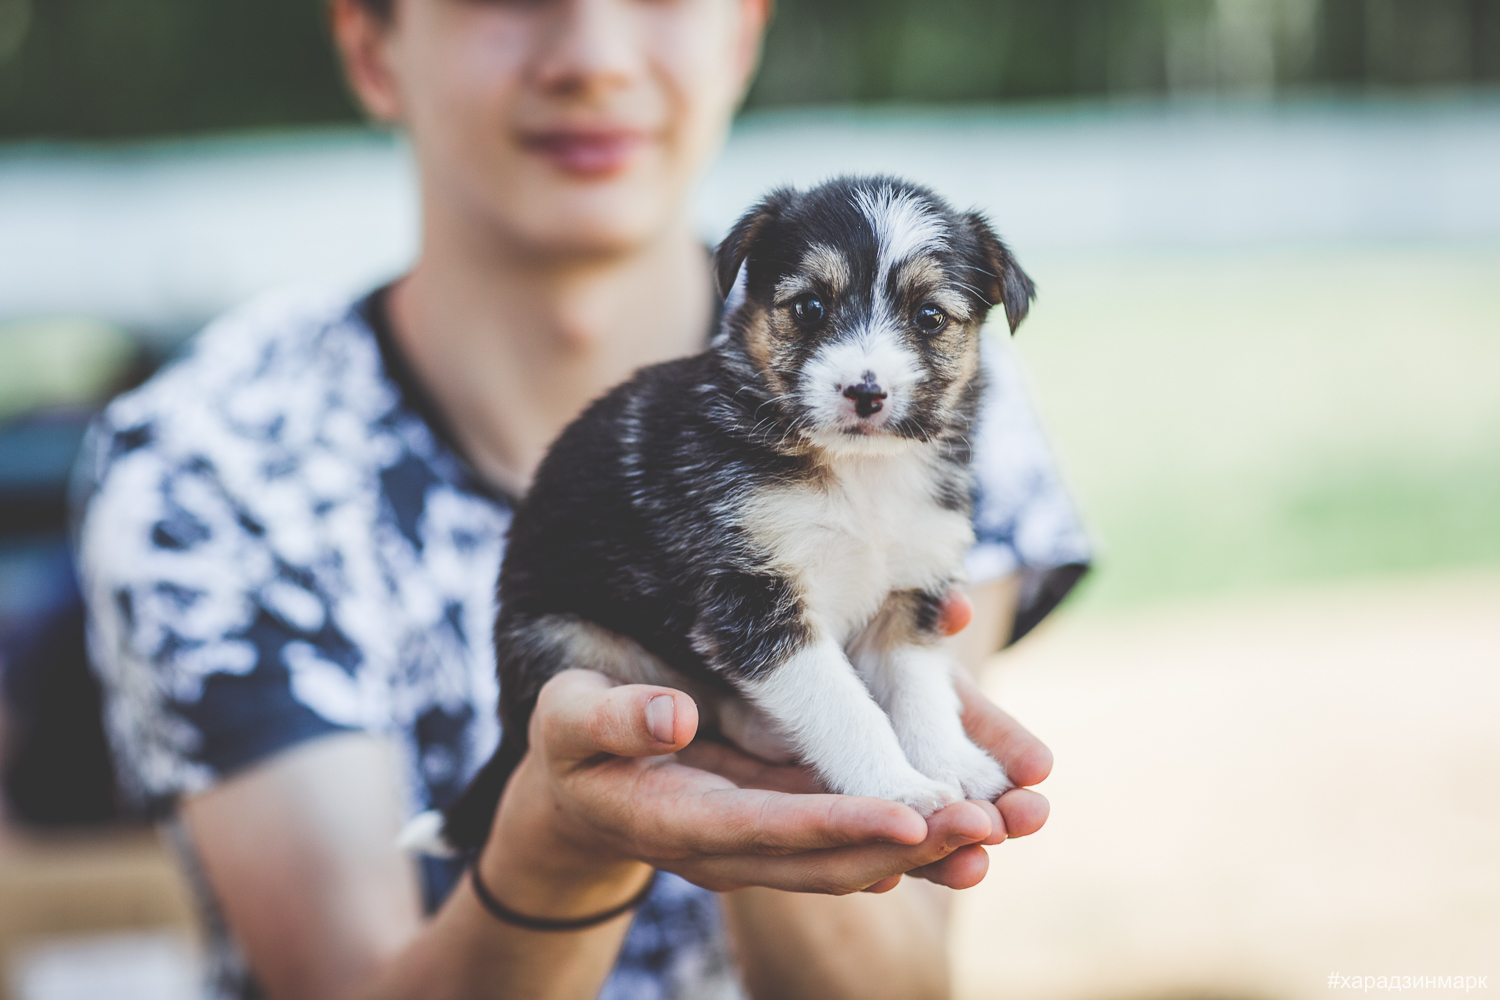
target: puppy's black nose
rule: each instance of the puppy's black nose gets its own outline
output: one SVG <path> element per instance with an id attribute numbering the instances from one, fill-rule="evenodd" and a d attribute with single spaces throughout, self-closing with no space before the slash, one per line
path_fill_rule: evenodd
<path id="1" fill-rule="evenodd" d="M 877 384 L 869 380 L 846 387 L 843 392 L 843 396 L 853 401 L 856 413 L 861 417 L 867 417 L 883 409 L 883 400 L 889 395 Z"/>

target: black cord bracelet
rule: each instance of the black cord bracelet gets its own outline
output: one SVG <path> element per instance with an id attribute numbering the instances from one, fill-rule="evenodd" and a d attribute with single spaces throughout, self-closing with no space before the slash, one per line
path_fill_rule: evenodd
<path id="1" fill-rule="evenodd" d="M 529 930 L 550 932 L 579 930 L 601 925 L 641 905 L 650 893 L 656 881 L 657 872 L 654 868 L 646 883 L 638 893 L 626 902 L 603 913 L 578 918 L 564 919 L 555 919 L 526 916 L 510 909 L 500 902 L 481 881 L 476 862 L 469 866 L 470 879 L 475 895 L 486 910 L 500 921 Z"/>

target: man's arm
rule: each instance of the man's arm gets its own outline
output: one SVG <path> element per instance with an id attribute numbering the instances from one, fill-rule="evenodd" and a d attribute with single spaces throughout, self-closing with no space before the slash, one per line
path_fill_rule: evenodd
<path id="1" fill-rule="evenodd" d="M 884 893 L 868 892 L 833 898 L 751 887 L 725 896 L 726 915 L 750 994 L 758 1000 L 808 1000 L 941 998 L 950 995 L 945 934 L 950 897 L 946 888 L 920 878 L 907 878 Z M 970 589 L 972 620 L 950 603 L 948 630 L 963 629 L 949 639 L 956 658 L 974 675 L 1008 637 L 1016 603 L 1018 578 L 1010 577 Z M 985 712 L 987 746 L 995 753 L 1003 739 L 1007 750 L 997 754 L 1020 785 L 1042 780 L 1051 761 L 1041 744 L 1002 714 Z M 1035 832 L 1046 818 L 1045 800 L 1025 788 L 1003 795 L 1000 808 L 1006 830 L 1012 837 Z M 970 885 L 982 878 L 988 864 L 980 847 L 971 844 L 948 857 L 933 874 L 952 886 Z M 972 683 L 959 685 L 968 706 L 984 700 Z"/>
<path id="2" fill-rule="evenodd" d="M 434 921 L 424 928 L 414 864 L 394 846 L 402 815 L 394 747 L 374 737 L 356 734 L 319 739 L 292 750 L 183 803 L 182 815 L 216 895 L 262 986 L 277 1000 L 420 996 L 425 998 L 470 997 L 473 985 L 500 984 L 497 997 L 592 997 L 609 970 L 629 922 L 622 918 L 582 932 L 541 934 L 504 926 L 482 910 L 464 883 Z M 606 876 L 588 886 L 601 899 L 600 912 L 634 893 L 639 877 L 628 871 L 616 886 Z M 507 889 L 516 892 L 515 876 L 507 872 Z"/>
<path id="3" fill-rule="evenodd" d="M 362 733 L 316 739 L 288 750 L 181 803 L 180 815 L 217 900 L 263 987 L 275 998 L 348 997 L 415 936 L 422 922 L 415 866 L 394 846 L 402 814 L 396 751 L 389 743 Z M 320 959 L 309 962 L 309 947 L 316 948 Z"/>
<path id="4" fill-rule="evenodd" d="M 749 996 L 758 1000 L 846 1000 L 936 1000 L 950 996 L 945 936 L 948 904 L 944 890 L 921 880 L 906 879 L 886 893 L 858 893 L 843 897 L 817 896 L 756 888 L 746 889 L 724 896 L 727 921 Z"/>
<path id="5" fill-rule="evenodd" d="M 300 746 L 183 803 L 182 815 L 221 906 L 261 985 L 276 1000 L 472 996 L 463 984 L 490 981 L 504 984 L 494 995 L 512 997 L 590 997 L 608 972 L 629 924 L 623 918 L 583 932 L 538 935 L 502 925 L 481 910 L 465 884 L 426 929 L 420 907 L 415 865 L 394 846 L 401 819 L 395 748 L 367 734 L 326 737 Z M 607 896 L 614 887 L 601 881 L 593 888 Z M 617 889 L 623 899 L 634 891 L 628 886 Z"/>
<path id="6" fill-rule="evenodd" d="M 729 779 L 679 763 L 675 756 L 696 734 L 696 705 L 681 691 L 645 685 L 616 685 L 601 675 L 568 670 L 545 685 L 532 720 L 531 749 L 510 780 L 478 867 L 487 886 L 512 909 L 537 917 L 563 919 L 603 912 L 632 897 L 655 865 L 720 891 L 755 885 L 795 891 L 842 894 L 898 881 L 900 873 L 921 868 L 952 885 L 962 883 L 941 867 L 959 845 L 974 845 L 995 828 L 982 809 L 966 802 L 950 806 L 927 821 L 900 805 L 875 799 L 736 787 Z M 503 997 L 542 1000 L 584 1000 L 595 996 L 612 966 L 629 921 L 624 916 L 587 930 L 559 933 L 533 932 L 501 922 L 484 911 L 465 880 L 432 921 L 421 923 L 412 868 L 393 848 L 400 803 L 390 748 L 368 736 L 337 736 L 302 745 L 182 803 L 182 815 L 219 903 L 268 995 L 279 1000 Z M 670 740 L 659 739 L 661 715 L 646 708 L 665 695 L 672 701 Z"/>

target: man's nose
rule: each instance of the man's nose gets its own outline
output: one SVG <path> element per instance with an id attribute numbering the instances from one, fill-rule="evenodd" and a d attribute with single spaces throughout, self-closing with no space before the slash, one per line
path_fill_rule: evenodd
<path id="1" fill-rule="evenodd" d="M 544 30 L 545 44 L 540 47 L 536 75 L 543 89 L 556 94 L 578 95 L 601 90 L 617 89 L 639 75 L 642 68 L 642 52 L 622 0 L 568 0 L 552 5 L 548 11 L 550 19 Z"/>
<path id="2" fill-rule="evenodd" d="M 867 374 L 865 380 L 857 384 L 847 386 L 843 391 L 843 396 L 853 401 L 856 413 L 861 417 L 867 417 L 881 410 L 888 393 Z"/>

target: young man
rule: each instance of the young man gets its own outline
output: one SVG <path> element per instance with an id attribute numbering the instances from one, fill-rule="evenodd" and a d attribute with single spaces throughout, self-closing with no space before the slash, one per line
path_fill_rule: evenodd
<path id="1" fill-rule="evenodd" d="M 490 620 L 507 515 L 553 436 L 590 400 L 640 366 L 703 348 L 717 307 L 707 255 L 687 215 L 690 191 L 721 142 L 755 65 L 769 0 L 333 0 L 331 21 L 353 87 L 372 115 L 407 131 L 420 169 L 424 223 L 420 258 L 409 275 L 356 303 L 312 294 L 268 296 L 211 326 L 188 358 L 112 406 L 96 430 L 87 470 L 94 482 L 79 537 L 93 656 L 108 693 L 107 718 L 128 787 L 170 820 L 207 900 L 221 997 L 278 997 L 720 997 L 920 997 L 946 994 L 942 886 L 968 887 L 984 876 L 984 845 L 1039 829 L 1046 801 L 1022 787 L 991 803 L 957 803 L 927 821 L 893 803 L 817 794 L 796 768 L 772 768 L 725 747 L 693 743 L 695 708 L 683 693 L 565 672 L 542 692 L 529 753 L 509 785 L 475 875 L 505 907 L 533 921 L 578 919 L 614 910 L 662 871 L 639 912 L 568 931 L 542 931 L 492 916 L 454 865 L 424 861 L 420 878 L 392 846 L 404 818 L 454 796 L 497 740 Z M 1007 356 L 999 354 L 983 454 L 967 658 L 974 663 L 1009 637 L 1018 588 L 1027 625 L 1051 606 L 1088 556 Z M 1049 752 L 965 683 L 966 723 L 1023 787 L 1047 775 Z M 970 604 L 953 601 L 955 627 Z"/>

